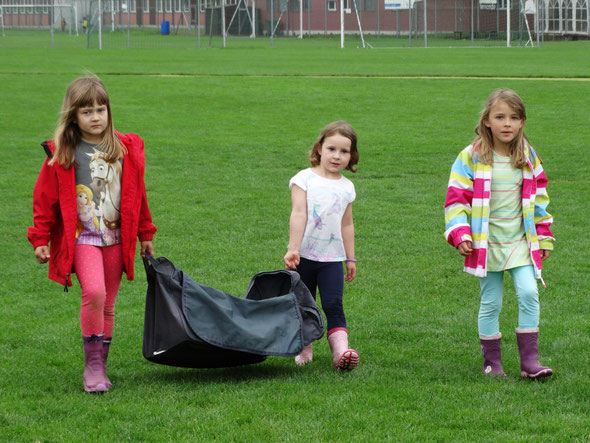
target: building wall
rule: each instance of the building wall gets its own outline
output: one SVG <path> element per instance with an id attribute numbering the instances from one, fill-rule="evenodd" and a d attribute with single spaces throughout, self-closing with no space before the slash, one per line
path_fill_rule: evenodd
<path id="1" fill-rule="evenodd" d="M 429 0 L 427 4 L 427 29 L 429 33 L 437 32 L 450 33 L 469 33 L 471 29 L 471 0 Z M 407 34 L 409 30 L 409 24 L 410 14 L 408 10 L 385 10 L 382 0 L 379 4 L 379 11 L 365 11 L 365 1 L 358 0 L 359 8 L 359 18 L 364 32 L 373 33 L 378 32 Z M 336 0 L 336 11 L 326 11 L 324 0 L 311 0 L 311 9 L 309 13 L 304 7 L 303 18 L 303 32 L 322 33 L 340 33 L 340 2 Z M 483 10 L 476 7 L 473 16 L 473 27 L 475 32 L 505 32 L 506 26 L 506 10 Z M 283 11 L 281 19 L 281 29 L 290 34 L 298 34 L 300 27 L 300 18 L 297 0 L 295 0 L 295 7 L 290 7 L 288 11 Z M 424 15 L 423 2 L 418 2 L 412 12 L 412 31 L 424 32 Z M 358 32 L 359 27 L 354 9 L 349 13 L 345 13 L 344 22 L 345 32 Z M 262 14 L 264 20 L 270 20 L 270 10 L 265 6 Z M 532 30 L 534 16 L 529 13 L 528 20 Z M 518 20 L 518 11 L 512 11 L 513 20 Z M 275 21 L 279 16 L 280 12 L 274 12 Z"/>

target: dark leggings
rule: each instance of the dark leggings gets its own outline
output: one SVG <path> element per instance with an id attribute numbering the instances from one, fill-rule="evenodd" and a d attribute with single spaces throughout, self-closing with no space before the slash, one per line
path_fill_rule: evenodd
<path id="1" fill-rule="evenodd" d="M 300 263 L 296 270 L 300 275 L 302 280 L 309 290 L 314 298 L 316 298 L 316 289 L 319 289 L 321 302 L 321 306 L 326 316 L 327 322 L 327 331 L 337 328 L 346 328 L 346 321 L 343 306 L 343 300 L 344 278 L 343 266 L 341 262 L 318 262 L 301 258 Z"/>

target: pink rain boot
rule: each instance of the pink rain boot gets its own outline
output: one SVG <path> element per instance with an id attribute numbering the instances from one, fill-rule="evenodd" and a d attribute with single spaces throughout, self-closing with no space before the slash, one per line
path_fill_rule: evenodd
<path id="1" fill-rule="evenodd" d="M 295 362 L 298 366 L 302 366 L 312 361 L 313 356 L 313 352 L 312 345 L 311 343 L 304 347 L 301 353 L 295 357 Z"/>
<path id="2" fill-rule="evenodd" d="M 534 379 L 551 376 L 553 373 L 552 368 L 541 366 L 538 360 L 538 328 L 532 329 L 524 329 L 516 328 L 517 340 L 521 362 L 521 377 Z"/>
<path id="3" fill-rule="evenodd" d="M 480 335 L 480 342 L 484 359 L 483 370 L 484 374 L 492 376 L 506 376 L 501 365 L 501 333 L 491 336 Z"/>
<path id="4" fill-rule="evenodd" d="M 94 335 L 90 337 L 84 337 L 85 369 L 83 374 L 84 386 L 84 390 L 87 392 L 104 392 L 108 391 L 107 382 L 104 372 L 103 365 L 103 337 L 98 337 Z"/>
<path id="5" fill-rule="evenodd" d="M 102 357 L 102 363 L 104 376 L 106 381 L 106 385 L 109 390 L 113 385 L 108 377 L 106 372 L 108 355 L 111 342 L 112 338 L 108 337 L 110 338 L 104 338 L 103 340 Z"/>
<path id="6" fill-rule="evenodd" d="M 348 331 L 344 328 L 335 328 L 328 332 L 328 340 L 332 354 L 333 362 L 333 366 L 336 371 L 353 370 L 359 364 L 359 356 L 356 350 L 348 348 Z"/>

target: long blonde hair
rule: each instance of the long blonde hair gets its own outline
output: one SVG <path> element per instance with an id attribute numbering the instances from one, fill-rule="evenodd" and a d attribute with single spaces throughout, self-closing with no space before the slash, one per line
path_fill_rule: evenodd
<path id="1" fill-rule="evenodd" d="M 95 74 L 78 78 L 69 84 L 67 89 L 54 137 L 56 148 L 50 165 L 56 162 L 67 169 L 75 164 L 75 150 L 82 139 L 81 132 L 77 124 L 77 113 L 79 108 L 93 106 L 95 102 L 99 105 L 106 106 L 108 114 L 108 123 L 104 133 L 102 141 L 98 144 L 97 148 L 105 153 L 105 157 L 108 162 L 114 162 L 122 158 L 126 151 L 124 146 L 116 135 L 112 121 L 110 98 L 102 81 Z"/>
<path id="2" fill-rule="evenodd" d="M 343 121 L 337 121 L 331 123 L 324 127 L 313 146 L 309 156 L 312 167 L 318 166 L 320 163 L 320 156 L 319 152 L 323 143 L 326 138 L 336 134 L 339 134 L 347 138 L 351 141 L 351 156 L 348 164 L 345 169 L 355 172 L 358 170 L 355 166 L 358 162 L 359 156 L 357 145 L 357 135 L 351 125 Z"/>
<path id="3" fill-rule="evenodd" d="M 526 112 L 524 103 L 518 94 L 512 90 L 508 89 L 499 89 L 492 92 L 488 98 L 480 115 L 479 123 L 475 128 L 475 132 L 477 136 L 473 142 L 474 149 L 473 154 L 477 153 L 480 161 L 485 164 L 490 165 L 493 163 L 493 137 L 491 129 L 485 126 L 485 122 L 489 120 L 490 113 L 493 106 L 499 102 L 504 102 L 516 113 L 523 122 L 523 127 L 519 130 L 517 135 L 510 144 L 509 148 L 511 163 L 515 168 L 521 168 L 526 164 L 525 145 L 529 143 L 524 131 L 524 122 L 526 122 Z"/>

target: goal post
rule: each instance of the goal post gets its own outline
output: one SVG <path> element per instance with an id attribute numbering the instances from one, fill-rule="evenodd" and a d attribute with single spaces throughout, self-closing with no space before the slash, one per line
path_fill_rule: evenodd
<path id="1" fill-rule="evenodd" d="M 75 35 L 78 36 L 78 26 L 77 7 L 74 3 L 68 4 L 55 4 L 41 3 L 39 4 L 34 3 L 30 4 L 0 4 L 0 18 L 3 34 L 5 33 L 5 27 L 10 26 L 6 23 L 5 16 L 17 15 L 19 11 L 24 11 L 31 16 L 36 15 L 41 17 L 36 24 L 31 23 L 30 27 L 48 27 L 52 29 L 64 18 L 63 9 L 69 13 L 68 20 L 65 21 L 71 35 L 72 32 L 71 22 L 73 23 Z M 45 16 L 48 20 L 43 20 Z"/>

